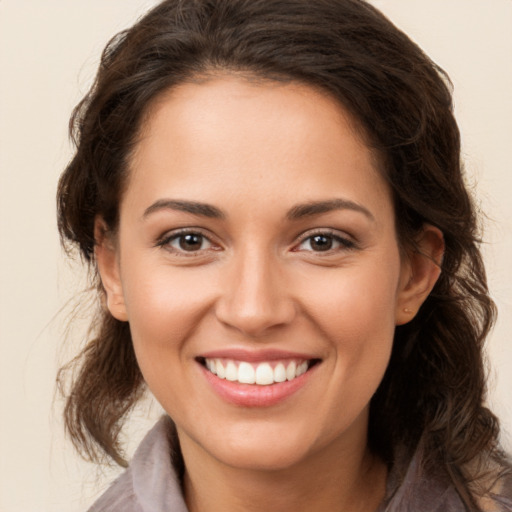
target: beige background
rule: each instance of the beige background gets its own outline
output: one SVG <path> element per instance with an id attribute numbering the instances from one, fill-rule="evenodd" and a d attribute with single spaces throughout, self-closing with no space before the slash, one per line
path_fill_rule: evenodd
<path id="1" fill-rule="evenodd" d="M 0 395 L 0 512 L 82 512 L 104 487 L 112 473 L 97 476 L 95 468 L 79 460 L 63 436 L 59 415 L 59 402 L 52 408 L 55 375 L 59 360 L 73 352 L 62 348 L 63 330 L 69 308 L 59 311 L 84 285 L 61 255 L 55 227 L 54 199 L 57 177 L 71 155 L 67 135 L 67 121 L 72 108 L 90 84 L 103 46 L 111 35 L 130 24 L 155 1 L 143 0 L 0 0 Z M 512 0 L 376 0 L 372 1 L 421 45 L 452 77 L 455 87 L 456 110 L 462 128 L 465 158 L 470 180 L 488 216 L 485 251 L 492 293 L 502 314 L 489 342 L 492 390 L 490 400 L 503 421 L 505 446 L 512 450 L 512 345 L 509 338 L 512 331 L 512 204 L 511 197 L 512 101 Z M 134 447 L 159 410 L 154 406 L 151 413 L 141 412 L 132 425 L 129 446 Z M 71 334 L 74 341 L 80 341 L 80 329 Z"/>

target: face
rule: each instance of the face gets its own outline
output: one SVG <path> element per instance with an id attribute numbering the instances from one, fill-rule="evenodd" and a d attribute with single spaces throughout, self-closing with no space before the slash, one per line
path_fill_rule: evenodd
<path id="1" fill-rule="evenodd" d="M 131 161 L 130 178 L 120 206 L 120 224 L 114 248 L 101 247 L 98 259 L 110 309 L 116 318 L 129 321 L 138 363 L 150 390 L 176 423 L 182 445 L 194 446 L 195 452 L 236 467 L 275 469 L 289 467 L 322 453 L 347 450 L 365 443 L 369 401 L 379 385 L 390 356 L 395 325 L 404 321 L 404 306 L 411 296 L 411 265 L 402 259 L 397 242 L 391 195 L 371 153 L 359 137 L 346 111 L 334 100 L 301 84 L 251 83 L 233 77 L 221 77 L 198 84 L 185 84 L 173 89 L 153 106 Z"/>

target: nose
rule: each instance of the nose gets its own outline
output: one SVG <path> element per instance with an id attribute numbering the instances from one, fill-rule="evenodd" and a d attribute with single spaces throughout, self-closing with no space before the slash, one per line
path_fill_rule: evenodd
<path id="1" fill-rule="evenodd" d="M 216 317 L 222 323 L 244 334 L 253 338 L 263 337 L 277 328 L 286 326 L 292 322 L 296 314 L 296 306 L 285 280 L 282 269 L 277 261 L 268 255 L 255 251 L 251 254 L 246 253 L 230 263 L 228 271 L 221 286 L 222 292 L 216 305 Z"/>

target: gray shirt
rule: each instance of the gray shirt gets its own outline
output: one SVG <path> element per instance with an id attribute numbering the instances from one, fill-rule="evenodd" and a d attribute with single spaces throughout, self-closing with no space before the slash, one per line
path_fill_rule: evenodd
<path id="1" fill-rule="evenodd" d="M 169 439 L 169 418 L 163 417 L 146 436 L 138 448 L 129 467 L 110 487 L 89 510 L 89 512 L 188 512 L 183 496 L 179 479 L 171 461 L 172 450 Z M 375 512 L 465 512 L 462 502 L 450 483 L 440 478 L 426 478 L 421 475 L 420 457 L 416 456 L 404 467 L 399 462 L 395 464 L 388 477 L 386 498 Z M 489 500 L 482 504 L 484 512 L 505 512 L 512 511 L 512 481 L 508 479 L 500 483 L 496 500 Z"/>

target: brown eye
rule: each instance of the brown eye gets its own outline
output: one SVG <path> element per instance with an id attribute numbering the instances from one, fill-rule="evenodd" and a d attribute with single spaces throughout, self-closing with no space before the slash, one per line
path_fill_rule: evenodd
<path id="1" fill-rule="evenodd" d="M 322 232 L 313 234 L 303 239 L 302 241 L 295 250 L 320 253 L 323 252 L 348 250 L 355 248 L 355 243 L 351 240 L 330 232 Z"/>
<path id="2" fill-rule="evenodd" d="M 333 245 L 333 240 L 332 236 L 320 235 L 316 235 L 310 238 L 310 246 L 313 251 L 327 251 L 331 249 Z"/>
<path id="3" fill-rule="evenodd" d="M 185 253 L 183 252 L 191 253 L 211 249 L 212 245 L 211 241 L 205 236 L 200 233 L 194 232 L 185 232 L 172 235 L 162 242 L 160 245 L 164 246 L 177 253 Z"/>
<path id="4" fill-rule="evenodd" d="M 187 235 L 182 235 L 178 238 L 179 244 L 180 249 L 187 251 L 194 251 L 202 249 L 203 240 L 203 236 L 199 234 L 185 234 Z"/>

